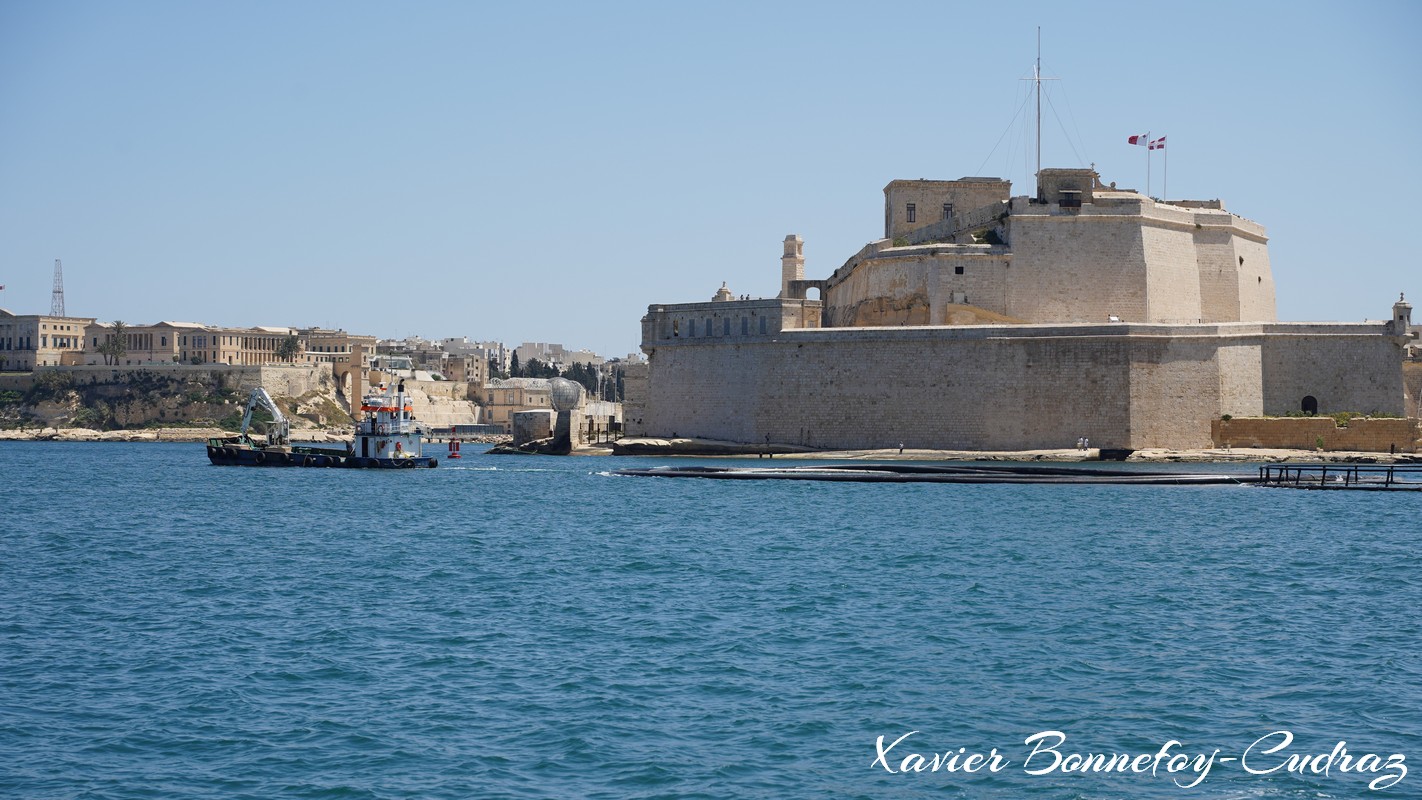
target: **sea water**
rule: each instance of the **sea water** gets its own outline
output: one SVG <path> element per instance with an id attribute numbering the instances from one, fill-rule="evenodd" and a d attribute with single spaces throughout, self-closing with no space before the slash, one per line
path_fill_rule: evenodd
<path id="1" fill-rule="evenodd" d="M 196 444 L 0 443 L 4 519 L 0 536 L 0 796 L 20 798 L 813 798 L 1422 797 L 1422 582 L 1418 495 L 1295 491 L 1244 487 L 872 484 L 716 481 L 613 477 L 610 469 L 667 463 L 653 459 L 498 457 L 472 453 L 428 471 L 214 468 Z"/>

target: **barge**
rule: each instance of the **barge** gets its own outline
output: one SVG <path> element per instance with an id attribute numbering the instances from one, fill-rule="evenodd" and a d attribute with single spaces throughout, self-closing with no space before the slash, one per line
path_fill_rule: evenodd
<path id="1" fill-rule="evenodd" d="M 363 416 L 356 424 L 352 442 L 343 448 L 290 442 L 290 423 L 264 388 L 258 387 L 250 395 L 240 431 L 232 436 L 208 439 L 207 454 L 212 464 L 223 466 L 324 467 L 357 468 L 437 468 L 437 459 L 423 455 L 423 434 L 413 418 L 411 401 L 405 393 L 404 381 L 400 381 L 392 392 L 383 384 L 362 399 L 361 410 Z M 273 417 L 263 442 L 256 441 L 249 434 L 253 413 L 260 405 Z"/>

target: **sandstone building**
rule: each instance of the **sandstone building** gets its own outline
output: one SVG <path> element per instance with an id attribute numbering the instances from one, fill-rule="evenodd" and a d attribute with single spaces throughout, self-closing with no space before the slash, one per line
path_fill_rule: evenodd
<path id="1" fill-rule="evenodd" d="M 505 433 L 513 433 L 513 418 L 519 412 L 537 410 L 552 410 L 551 380 L 543 378 L 521 378 L 493 379 L 485 384 L 482 390 L 484 397 L 484 423 L 500 426 Z"/>
<path id="2" fill-rule="evenodd" d="M 93 318 L 41 315 L 18 315 L 0 307 L 0 370 L 27 371 L 37 367 L 76 363 L 81 360 L 84 347 L 84 333 L 86 326 L 94 322 Z"/>
<path id="3" fill-rule="evenodd" d="M 1386 323 L 1278 323 L 1273 278 L 1263 226 L 1227 211 L 1218 200 L 1165 202 L 1103 184 L 1094 170 L 1043 169 L 1035 196 L 1012 196 L 1007 180 L 893 181 L 885 189 L 885 238 L 871 242 L 825 279 L 806 279 L 800 237 L 785 238 L 778 298 L 738 299 L 724 286 L 710 302 L 651 306 L 642 322 L 648 371 L 629 392 L 628 433 L 847 448 L 917 447 L 981 449 L 1067 448 L 1083 435 L 1102 447 L 1210 447 L 1212 421 L 1230 416 L 1341 411 L 1404 413 L 1402 361 L 1412 336 L 1409 305 L 1400 299 Z"/>

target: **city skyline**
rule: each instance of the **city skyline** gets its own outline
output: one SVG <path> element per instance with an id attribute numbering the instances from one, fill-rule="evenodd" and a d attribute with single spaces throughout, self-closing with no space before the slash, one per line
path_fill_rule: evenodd
<path id="1" fill-rule="evenodd" d="M 17 314 L 46 313 L 54 258 L 64 259 L 68 314 L 146 323 L 177 317 L 219 325 L 317 325 L 382 336 L 567 342 L 612 357 L 636 351 L 647 304 L 706 300 L 725 280 L 733 293 L 772 297 L 778 289 L 780 242 L 789 232 L 804 236 L 808 277 L 824 277 L 882 230 L 882 187 L 892 179 L 992 175 L 1012 179 L 1014 194 L 1030 194 L 1030 130 L 1021 124 L 1040 24 L 1048 99 L 1043 118 L 1043 166 L 1096 166 L 1105 181 L 1145 191 L 1147 149 L 1128 145 L 1128 135 L 1169 136 L 1171 198 L 1213 198 L 1268 229 L 1280 320 L 1383 319 L 1399 291 L 1417 289 L 1406 204 L 1387 201 L 1422 176 L 1407 139 L 1418 121 L 1409 37 L 1422 13 L 1410 3 L 1378 2 L 1343 8 L 1322 4 L 1192 5 L 1191 12 L 1121 3 L 1071 7 L 1033 3 L 985 36 L 980 16 L 931 4 L 902 4 L 891 17 L 865 7 L 804 5 L 687 7 L 554 5 L 531 10 L 433 2 L 398 10 L 370 3 L 194 7 L 176 3 L 8 5 L 0 9 L 0 98 L 12 122 L 0 131 L 0 301 Z M 1150 189 L 1162 193 L 1162 153 L 1156 153 Z"/>

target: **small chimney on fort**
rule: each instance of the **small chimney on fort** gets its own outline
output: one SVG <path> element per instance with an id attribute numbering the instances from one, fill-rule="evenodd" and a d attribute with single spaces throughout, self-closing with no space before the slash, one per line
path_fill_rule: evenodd
<path id="1" fill-rule="evenodd" d="M 782 257 L 782 286 L 779 297 L 786 298 L 790 296 L 789 287 L 791 281 L 804 279 L 804 270 L 803 241 L 800 236 L 793 234 L 786 236 L 784 240 L 784 253 Z"/>

